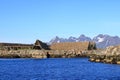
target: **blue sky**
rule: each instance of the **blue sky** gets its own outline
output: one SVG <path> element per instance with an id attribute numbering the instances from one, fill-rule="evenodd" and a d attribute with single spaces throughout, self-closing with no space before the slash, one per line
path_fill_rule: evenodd
<path id="1" fill-rule="evenodd" d="M 47 42 L 52 38 L 56 36 L 58 36 L 66 38 L 70 36 L 73 36 L 78 37 L 82 34 L 84 34 L 91 37 L 95 36 L 99 34 L 107 34 L 115 36 L 116 35 L 120 36 L 120 0 L 0 0 L 0 42 L 10 42 L 29 43 L 35 43 L 33 42 L 37 39 L 43 40 L 41 41 Z"/>

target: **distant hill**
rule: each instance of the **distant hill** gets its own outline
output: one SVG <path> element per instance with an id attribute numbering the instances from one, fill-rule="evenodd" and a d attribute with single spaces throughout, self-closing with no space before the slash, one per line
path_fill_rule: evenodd
<path id="1" fill-rule="evenodd" d="M 68 38 L 61 38 L 57 36 L 49 41 L 49 44 L 55 43 L 68 42 L 79 42 L 88 41 L 92 41 L 96 43 L 97 48 L 105 48 L 109 46 L 111 46 L 120 45 L 120 37 L 118 36 L 112 36 L 108 35 L 100 34 L 94 37 L 93 39 L 82 34 L 82 36 L 81 34 L 78 38 L 71 36 Z"/>

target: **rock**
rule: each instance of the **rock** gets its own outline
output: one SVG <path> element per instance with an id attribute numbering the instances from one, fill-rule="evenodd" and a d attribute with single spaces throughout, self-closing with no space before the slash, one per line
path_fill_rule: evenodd
<path id="1" fill-rule="evenodd" d="M 37 40 L 36 39 L 35 45 L 34 43 L 33 49 L 41 50 L 42 49 L 46 50 L 50 50 L 49 46 L 45 43 L 41 42 L 43 41 Z"/>
<path id="2" fill-rule="evenodd" d="M 94 62 L 100 62 L 114 64 L 120 64 L 120 46 L 109 46 L 111 47 L 107 47 L 106 50 L 101 51 L 101 54 L 99 51 L 100 54 L 91 55 L 89 61 Z M 95 53 L 96 53 L 96 52 L 95 51 Z"/>
<path id="3" fill-rule="evenodd" d="M 94 62 L 96 60 L 94 58 L 90 58 L 89 61 Z"/>
<path id="4" fill-rule="evenodd" d="M 120 61 L 117 61 L 117 64 L 120 64 Z"/>

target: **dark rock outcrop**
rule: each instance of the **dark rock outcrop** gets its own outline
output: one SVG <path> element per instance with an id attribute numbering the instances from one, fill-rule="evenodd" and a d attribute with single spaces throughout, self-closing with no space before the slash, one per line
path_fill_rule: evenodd
<path id="1" fill-rule="evenodd" d="M 36 39 L 35 45 L 34 43 L 33 49 L 41 50 L 42 49 L 46 50 L 50 50 L 49 46 L 45 43 L 41 42 L 43 41 L 37 40 Z"/>
<path id="2" fill-rule="evenodd" d="M 88 46 L 88 50 L 96 50 L 97 49 L 96 44 L 95 42 L 89 42 Z"/>

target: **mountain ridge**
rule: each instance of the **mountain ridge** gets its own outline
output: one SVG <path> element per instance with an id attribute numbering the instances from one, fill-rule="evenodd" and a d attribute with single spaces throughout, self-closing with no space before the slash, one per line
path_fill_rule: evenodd
<path id="1" fill-rule="evenodd" d="M 111 46 L 120 45 L 120 37 L 118 36 L 113 36 L 106 34 L 100 34 L 96 36 L 95 36 L 92 38 L 89 37 L 84 35 L 85 34 L 81 34 L 79 37 L 75 37 L 71 36 L 67 38 L 61 38 L 57 36 L 53 39 L 52 39 L 47 43 L 51 44 L 55 43 L 68 42 L 80 42 L 84 41 L 82 42 L 87 41 L 91 41 L 95 42 L 97 47 L 100 48 L 105 48 L 109 46 Z"/>

